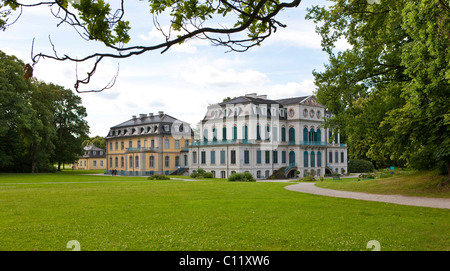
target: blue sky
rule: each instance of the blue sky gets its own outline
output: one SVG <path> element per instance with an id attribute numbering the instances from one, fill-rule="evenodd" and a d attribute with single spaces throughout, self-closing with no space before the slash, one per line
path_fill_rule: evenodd
<path id="1" fill-rule="evenodd" d="M 313 70 L 323 70 L 328 60 L 327 54 L 320 49 L 320 38 L 315 32 L 314 22 L 305 20 L 306 8 L 315 5 L 325 5 L 326 1 L 303 0 L 298 8 L 284 10 L 279 15 L 279 21 L 287 24 L 287 28 L 280 28 L 260 46 L 243 53 L 227 52 L 227 48 L 211 46 L 206 40 L 191 40 L 182 45 L 174 46 L 162 55 L 159 51 L 149 52 L 143 55 L 121 60 L 105 60 L 100 66 L 89 88 L 101 88 L 108 83 L 120 64 L 119 76 L 113 88 L 99 93 L 79 93 L 87 110 L 91 136 L 106 136 L 110 128 L 129 119 L 134 115 L 153 113 L 162 111 L 195 126 L 203 117 L 209 104 L 221 102 L 223 98 L 239 96 L 249 93 L 265 94 L 272 99 L 312 95 L 314 90 Z M 49 34 L 59 55 L 84 56 L 93 51 L 104 51 L 104 47 L 94 42 L 86 42 L 69 26 L 56 26 L 58 22 L 50 13 L 48 7 L 25 9 L 20 19 L 4 32 L 0 32 L 0 50 L 15 55 L 26 63 L 30 63 L 31 42 L 35 38 L 34 52 L 52 53 L 52 48 L 49 42 Z M 127 1 L 132 30 L 130 44 L 148 44 L 157 42 L 161 38 L 155 30 L 146 1 Z M 42 59 L 35 67 L 34 75 L 41 80 L 54 83 L 72 89 L 75 81 L 75 64 Z M 78 70 L 81 78 L 90 65 L 79 65 Z M 159 20 L 162 26 L 166 25 L 163 16 Z M 346 48 L 346 44 L 342 42 L 340 49 Z"/>

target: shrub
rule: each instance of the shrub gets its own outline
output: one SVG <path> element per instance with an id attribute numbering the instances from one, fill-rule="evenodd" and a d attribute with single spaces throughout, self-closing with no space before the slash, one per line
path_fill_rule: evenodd
<path id="1" fill-rule="evenodd" d="M 230 177 L 229 175 L 228 181 L 233 181 L 250 182 L 255 182 L 256 180 L 251 173 L 247 172 L 243 172 L 245 173 L 233 173 Z"/>
<path id="2" fill-rule="evenodd" d="M 309 175 L 306 176 L 300 179 L 300 181 L 305 182 L 314 182 L 317 180 L 313 177 L 315 176 Z"/>
<path id="3" fill-rule="evenodd" d="M 358 159 L 353 159 L 348 162 L 348 172 L 355 173 L 364 173 L 373 172 L 374 170 L 374 165 L 370 161 Z"/>
<path id="4" fill-rule="evenodd" d="M 190 176 L 192 178 L 213 178 L 213 173 L 211 172 L 207 172 L 203 169 L 199 168 L 196 172 L 191 173 Z"/>
<path id="5" fill-rule="evenodd" d="M 164 176 L 166 175 L 162 175 L 156 174 L 158 175 L 153 175 L 148 177 L 147 179 L 150 180 L 170 180 L 170 177 Z"/>

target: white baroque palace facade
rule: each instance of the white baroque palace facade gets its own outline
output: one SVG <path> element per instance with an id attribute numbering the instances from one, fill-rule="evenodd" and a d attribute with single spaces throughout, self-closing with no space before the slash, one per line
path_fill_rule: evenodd
<path id="1" fill-rule="evenodd" d="M 267 95 L 259 95 L 252 93 L 208 106 L 206 114 L 200 125 L 200 139 L 189 146 L 189 170 L 191 174 L 201 168 L 208 172 L 212 172 L 215 177 L 226 178 L 236 172 L 250 172 L 257 178 L 282 178 L 308 175 L 321 176 L 332 173 L 347 174 L 347 146 L 340 143 L 340 136 L 338 132 L 323 128 L 324 119 L 331 114 L 312 96 L 308 96 L 274 100 L 267 99 Z"/>

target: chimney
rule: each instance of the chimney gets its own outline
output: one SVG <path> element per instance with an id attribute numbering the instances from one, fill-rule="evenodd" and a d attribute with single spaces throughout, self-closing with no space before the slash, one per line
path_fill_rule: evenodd
<path id="1" fill-rule="evenodd" d="M 245 97 L 254 98 L 256 98 L 257 94 L 258 93 L 249 93 L 251 94 L 246 94 Z"/>
<path id="2" fill-rule="evenodd" d="M 255 98 L 257 98 L 266 100 L 267 99 L 267 95 L 260 95 Z"/>
<path id="3" fill-rule="evenodd" d="M 158 111 L 159 116 L 160 115 L 163 115 L 164 113 L 164 111 Z"/>
<path id="4" fill-rule="evenodd" d="M 153 117 L 153 113 L 149 113 L 149 115 L 148 113 L 149 117 Z"/>
<path id="5" fill-rule="evenodd" d="M 144 118 L 148 116 L 145 114 L 139 114 L 140 119 L 141 118 Z"/>
<path id="6" fill-rule="evenodd" d="M 136 119 L 136 115 L 133 115 L 132 118 L 134 121 Z"/>

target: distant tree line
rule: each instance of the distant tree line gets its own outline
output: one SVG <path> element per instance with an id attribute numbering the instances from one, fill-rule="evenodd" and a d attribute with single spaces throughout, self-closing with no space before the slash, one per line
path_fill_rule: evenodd
<path id="1" fill-rule="evenodd" d="M 72 163 L 76 161 L 78 156 L 82 151 L 82 142 L 88 138 L 89 126 L 85 119 L 87 115 L 86 110 L 81 104 L 81 98 L 73 93 L 70 89 L 65 89 L 64 87 L 40 81 L 26 73 L 25 64 L 14 56 L 10 56 L 1 51 L 0 53 L 0 172 L 35 172 L 55 171 L 54 163 L 58 165 L 58 171 L 63 163 Z"/>

